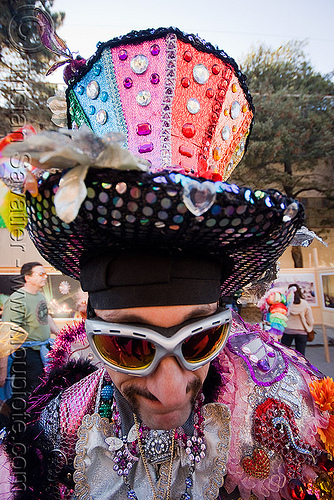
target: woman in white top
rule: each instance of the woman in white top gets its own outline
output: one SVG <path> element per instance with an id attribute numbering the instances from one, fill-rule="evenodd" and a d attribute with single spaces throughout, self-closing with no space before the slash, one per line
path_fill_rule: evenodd
<path id="1" fill-rule="evenodd" d="M 293 339 L 295 339 L 295 349 L 304 355 L 307 341 L 307 332 L 313 331 L 314 321 L 312 311 L 310 306 L 306 300 L 304 300 L 302 292 L 298 284 L 290 284 L 288 288 L 295 287 L 294 298 L 293 304 L 290 307 L 287 327 L 285 330 L 281 340 L 281 343 L 289 347 L 291 346 Z"/>

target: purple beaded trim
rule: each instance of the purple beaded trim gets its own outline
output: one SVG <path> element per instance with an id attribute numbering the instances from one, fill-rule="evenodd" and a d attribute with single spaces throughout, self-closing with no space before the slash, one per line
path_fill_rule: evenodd
<path id="1" fill-rule="evenodd" d="M 173 32 L 166 35 L 166 53 L 167 57 L 166 64 L 166 76 L 164 94 L 162 105 L 162 113 L 161 118 L 162 122 L 161 131 L 161 162 L 162 168 L 170 168 L 172 160 L 171 149 L 171 136 L 172 102 L 175 90 L 177 58 L 177 37 Z"/>
<path id="2" fill-rule="evenodd" d="M 247 365 L 252 379 L 258 386 L 268 387 L 281 380 L 285 377 L 288 371 L 288 356 L 283 352 L 279 349 L 277 347 L 273 342 L 267 342 L 266 344 L 271 346 L 274 350 L 278 350 L 283 358 L 284 364 L 284 369 L 280 374 L 269 381 L 266 382 L 258 380 L 255 374 L 252 363 L 246 355 L 233 347 L 231 342 L 233 339 L 241 334 L 245 335 L 245 332 L 237 332 L 229 338 L 227 342 L 227 346 L 231 352 L 232 352 L 243 359 Z M 277 354 L 275 351 L 275 358 L 277 358 Z"/>
<path id="3" fill-rule="evenodd" d="M 279 346 L 275 345 L 276 349 L 279 350 L 283 357 L 286 356 L 293 364 L 297 366 L 304 371 L 311 375 L 313 375 L 321 378 L 325 378 L 325 375 L 313 365 L 300 353 L 296 356 L 296 351 L 288 347 L 284 346 Z M 299 361 L 298 358 L 302 358 L 305 362 Z M 287 353 L 283 351 L 289 351 Z"/>
<path id="4" fill-rule="evenodd" d="M 268 333 L 261 329 L 258 324 L 254 325 L 247 324 L 240 316 L 234 313 L 234 316 L 237 316 L 239 321 L 243 325 L 243 329 L 235 331 L 229 338 L 227 342 L 227 346 L 230 350 L 230 351 L 244 359 L 248 367 L 252 378 L 255 383 L 261 386 L 268 386 L 284 378 L 288 370 L 288 365 L 289 361 L 296 366 L 310 375 L 322 378 L 326 376 L 313 365 L 301 354 L 288 347 L 282 345 L 270 339 Z M 231 340 L 240 335 L 251 334 L 255 333 L 261 337 L 265 344 L 271 346 L 273 353 L 268 352 L 268 356 L 277 358 L 277 351 L 279 352 L 283 359 L 285 367 L 282 373 L 272 380 L 268 382 L 263 382 L 258 380 L 255 375 L 253 367 L 248 357 L 233 346 Z"/>
<path id="5" fill-rule="evenodd" d="M 113 60 L 110 49 L 106 48 L 102 53 L 102 59 L 105 70 L 106 78 L 108 85 L 109 93 L 112 104 L 113 111 L 115 124 L 115 129 L 123 133 L 125 137 L 128 138 L 128 130 L 126 122 L 118 89 Z M 123 145 L 124 148 L 128 148 L 127 138 L 126 141 Z"/>

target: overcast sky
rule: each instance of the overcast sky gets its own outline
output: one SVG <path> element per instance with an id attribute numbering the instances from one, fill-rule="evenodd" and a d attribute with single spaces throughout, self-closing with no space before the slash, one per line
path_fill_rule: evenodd
<path id="1" fill-rule="evenodd" d="M 197 33 L 207 41 L 217 45 L 238 62 L 246 55 L 251 47 L 264 43 L 275 49 L 287 41 L 294 39 L 309 41 L 305 51 L 314 68 L 322 74 L 328 73 L 334 70 L 334 0 L 207 0 L 108 0 L 54 0 L 54 10 L 63 11 L 67 14 L 64 24 L 58 33 L 67 43 L 72 52 L 78 52 L 86 59 L 95 52 L 97 41 L 105 41 L 135 29 L 140 29 L 175 26 L 186 32 Z M 51 80 L 61 82 L 62 72 L 58 70 Z"/>

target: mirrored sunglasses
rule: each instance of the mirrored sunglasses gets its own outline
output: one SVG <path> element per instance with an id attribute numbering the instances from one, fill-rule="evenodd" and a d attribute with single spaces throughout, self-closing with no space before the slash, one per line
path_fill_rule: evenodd
<path id="1" fill-rule="evenodd" d="M 227 309 L 221 309 L 214 314 L 207 317 L 197 318 L 170 328 L 161 328 L 156 326 L 113 323 L 109 323 L 97 318 L 86 320 L 86 330 L 88 339 L 93 352 L 108 366 L 114 370 L 131 375 L 146 376 L 153 372 L 163 357 L 174 356 L 185 369 L 193 371 L 209 362 L 217 356 L 224 346 L 228 337 L 231 323 L 231 311 Z"/>

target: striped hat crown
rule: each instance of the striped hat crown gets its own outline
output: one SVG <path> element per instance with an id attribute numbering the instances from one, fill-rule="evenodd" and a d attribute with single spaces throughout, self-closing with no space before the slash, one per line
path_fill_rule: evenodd
<path id="1" fill-rule="evenodd" d="M 99 45 L 97 52 L 70 82 L 67 93 L 69 126 L 79 127 L 85 122 L 99 137 L 108 132 L 122 132 L 126 138 L 125 147 L 150 162 L 152 172 L 176 169 L 183 172 L 215 179 L 226 180 L 243 156 L 253 117 L 252 101 L 243 77 L 234 61 L 221 51 L 191 35 L 186 35 L 174 28 L 162 29 L 153 31 L 135 32 Z"/>

